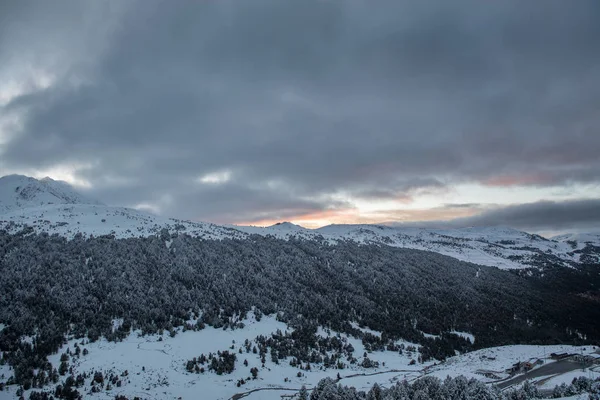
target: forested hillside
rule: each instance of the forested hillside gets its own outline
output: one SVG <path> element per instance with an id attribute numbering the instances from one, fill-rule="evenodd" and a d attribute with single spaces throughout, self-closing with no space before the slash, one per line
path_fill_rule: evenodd
<path id="1" fill-rule="evenodd" d="M 383 332 L 382 345 L 389 338 L 402 338 L 421 344 L 421 357 L 440 359 L 476 347 L 521 343 L 583 342 L 600 338 L 600 309 L 594 299 L 579 293 L 592 290 L 597 274 L 590 274 L 576 293 L 568 284 L 555 285 L 552 279 L 566 279 L 561 275 L 548 279 L 522 277 L 516 273 L 465 263 L 436 253 L 346 242 L 332 245 L 324 241 L 285 240 L 255 235 L 246 240 L 203 240 L 185 235 L 170 235 L 164 230 L 161 235 L 135 239 L 115 239 L 109 236 L 85 239 L 80 235 L 69 241 L 62 237 L 24 232 L 15 236 L 0 231 L 0 322 L 6 326 L 0 333 L 0 348 L 8 362 L 14 365 L 17 381 L 29 378 L 33 369 L 44 365 L 45 356 L 57 350 L 67 334 L 95 339 L 102 335 L 114 340 L 124 337 L 134 327 L 148 333 L 183 325 L 186 320 L 200 316 L 199 325 L 242 327 L 237 323 L 253 306 L 261 313 L 278 313 L 280 319 L 296 327 L 321 325 L 345 332 L 359 334 L 350 322 L 355 322 Z M 478 338 L 474 344 L 448 332 L 454 330 L 471 332 Z M 119 329 L 113 331 L 113 319 L 124 319 Z M 424 333 L 440 335 L 437 339 L 425 337 Z"/>

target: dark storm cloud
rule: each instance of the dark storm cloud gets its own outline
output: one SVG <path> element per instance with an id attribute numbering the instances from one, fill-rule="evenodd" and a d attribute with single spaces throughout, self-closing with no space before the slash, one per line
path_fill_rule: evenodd
<path id="1" fill-rule="evenodd" d="M 552 201 L 543 201 L 509 206 L 486 210 L 472 217 L 460 218 L 448 221 L 431 221 L 405 224 L 391 223 L 391 225 L 401 226 L 451 228 L 498 226 L 507 226 L 532 232 L 596 229 L 600 226 L 600 199 L 585 199 L 556 202 Z"/>
<path id="2" fill-rule="evenodd" d="M 42 48 L 48 43 L 70 56 L 52 63 L 77 61 L 62 67 L 53 87 L 15 98 L 4 110 L 24 113 L 23 129 L 0 150 L 5 168 L 47 167 L 61 163 L 90 164 L 91 168 L 79 173 L 95 185 L 94 191 L 107 203 L 132 204 L 155 201 L 167 192 L 172 198 L 168 211 L 213 221 L 229 220 L 231 214 L 279 215 L 291 210 L 322 210 L 342 206 L 328 197 L 339 190 L 365 198 L 409 198 L 415 190 L 472 180 L 495 186 L 529 185 L 544 186 L 599 181 L 600 107 L 600 6 L 596 0 L 556 1 L 451 2 L 272 0 L 234 1 L 169 1 L 105 2 L 102 6 L 66 1 L 54 3 L 50 14 L 33 7 L 7 8 L 2 15 L 12 15 L 17 22 L 2 31 L 0 62 L 16 59 L 22 47 Z M 197 183 L 197 177 L 222 170 L 232 171 L 232 179 L 222 187 Z M 105 176 L 119 176 L 138 190 L 124 190 L 106 183 Z"/>
<path id="3" fill-rule="evenodd" d="M 600 224 L 600 200 L 595 199 L 591 200 L 582 200 L 558 202 L 545 201 L 512 206 L 486 212 L 478 216 L 467 219 L 470 224 L 476 226 L 503 225 L 529 230 L 571 229 L 575 226 L 583 228 L 597 228 Z"/>

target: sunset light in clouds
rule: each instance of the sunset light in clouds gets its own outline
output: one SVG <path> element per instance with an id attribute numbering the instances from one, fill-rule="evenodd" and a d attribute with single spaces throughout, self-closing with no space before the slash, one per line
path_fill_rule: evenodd
<path id="1" fill-rule="evenodd" d="M 597 192 L 597 186 L 584 185 L 572 186 L 568 189 L 560 188 L 540 188 L 518 185 L 511 181 L 503 181 L 503 184 L 464 184 L 455 186 L 452 190 L 442 189 L 435 193 L 430 193 L 399 201 L 390 200 L 382 201 L 365 201 L 361 199 L 346 198 L 346 203 L 353 206 L 310 213 L 304 213 L 300 211 L 296 214 L 292 212 L 279 218 L 268 218 L 235 223 L 241 225 L 270 226 L 282 221 L 286 221 L 309 228 L 316 228 L 332 224 L 376 224 L 405 223 L 409 226 L 418 226 L 418 222 L 430 222 L 441 221 L 440 226 L 444 226 L 444 222 L 483 214 L 487 211 L 510 205 L 536 202 L 549 199 L 558 201 L 571 200 L 579 198 L 592 198 Z M 470 200 L 476 203 L 466 203 Z"/>

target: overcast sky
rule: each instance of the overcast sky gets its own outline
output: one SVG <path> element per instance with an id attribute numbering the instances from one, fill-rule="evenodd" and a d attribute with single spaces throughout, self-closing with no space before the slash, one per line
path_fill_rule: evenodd
<path id="1" fill-rule="evenodd" d="M 349 0 L 59 1 L 0 1 L 0 175 L 15 173 L 65 180 L 108 204 L 134 207 L 169 216 L 222 223 L 269 224 L 286 219 L 310 227 L 333 223 L 383 222 L 466 225 L 499 224 L 539 232 L 600 229 L 600 2 L 596 0 L 411 1 L 391 0 Z"/>

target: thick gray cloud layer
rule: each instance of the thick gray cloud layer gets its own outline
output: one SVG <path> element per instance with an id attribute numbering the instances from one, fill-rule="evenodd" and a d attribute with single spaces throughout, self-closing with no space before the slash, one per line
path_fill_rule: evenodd
<path id="1" fill-rule="evenodd" d="M 443 228 L 481 227 L 492 226 L 507 226 L 532 232 L 551 232 L 588 230 L 597 231 L 600 226 L 600 199 L 588 199 L 584 200 L 573 200 L 560 202 L 550 201 L 545 201 L 502 207 L 483 211 L 477 215 L 471 217 L 459 218 L 448 221 L 432 221 L 412 223 L 390 223 L 390 225 L 412 227 Z"/>
<path id="2" fill-rule="evenodd" d="M 3 168 L 46 168 L 58 164 L 92 164 L 79 174 L 90 181 L 101 200 L 115 204 L 160 203 L 165 214 L 224 222 L 278 218 L 348 205 L 330 199 L 330 194 L 342 191 L 366 198 L 405 198 L 416 190 L 473 181 L 491 185 L 523 185 L 547 186 L 600 182 L 600 3 L 596 0 L 564 0 L 483 2 L 479 1 L 318 0 L 182 1 L 174 3 L 161 1 L 51 2 L 7 1 L 0 6 L 0 76 L 7 76 L 27 64 L 54 74 L 54 85 L 13 99 L 0 112 L 24 114 L 24 122 L 0 150 Z M 230 171 L 230 180 L 223 184 L 200 184 L 196 178 L 219 171 Z M 116 176 L 127 185 L 114 185 Z"/>

